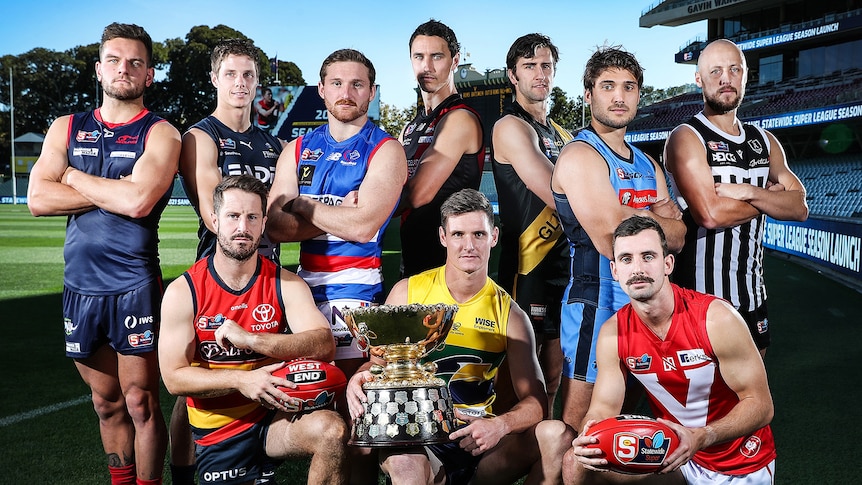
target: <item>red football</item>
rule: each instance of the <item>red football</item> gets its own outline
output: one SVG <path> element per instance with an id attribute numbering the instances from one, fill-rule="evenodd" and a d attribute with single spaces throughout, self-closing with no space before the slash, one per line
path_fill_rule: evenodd
<path id="1" fill-rule="evenodd" d="M 679 446 L 679 437 L 670 427 L 650 417 L 633 415 L 620 415 L 600 421 L 588 430 L 587 435 L 597 437 L 598 443 L 589 446 L 602 450 L 608 462 L 607 468 L 617 472 L 629 474 L 644 474 L 657 472 L 662 469 L 665 458 Z"/>
<path id="2" fill-rule="evenodd" d="M 300 400 L 299 405 L 288 401 L 287 406 L 290 411 L 295 412 L 309 411 L 326 407 L 333 403 L 338 395 L 344 392 L 347 382 L 345 375 L 340 369 L 330 363 L 309 359 L 298 359 L 287 362 L 284 367 L 274 372 L 274 376 L 281 377 L 297 384 L 296 388 L 279 387 L 279 389 L 289 396 Z"/>

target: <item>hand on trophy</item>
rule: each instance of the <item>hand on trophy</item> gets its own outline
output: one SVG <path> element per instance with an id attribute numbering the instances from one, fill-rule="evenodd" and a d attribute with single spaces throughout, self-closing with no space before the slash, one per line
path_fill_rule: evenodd
<path id="1" fill-rule="evenodd" d="M 509 433 L 508 427 L 503 419 L 496 417 L 479 417 L 465 413 L 455 407 L 455 414 L 456 418 L 468 424 L 456 430 L 448 436 L 454 441 L 459 440 L 459 446 L 466 451 L 470 452 L 473 456 L 477 456 L 495 447 L 503 437 Z"/>
<path id="2" fill-rule="evenodd" d="M 364 414 L 364 405 L 367 401 L 367 397 L 362 385 L 375 379 L 369 371 L 365 370 L 359 371 L 352 376 L 348 383 L 346 390 L 346 396 L 351 419 L 356 420 Z"/>

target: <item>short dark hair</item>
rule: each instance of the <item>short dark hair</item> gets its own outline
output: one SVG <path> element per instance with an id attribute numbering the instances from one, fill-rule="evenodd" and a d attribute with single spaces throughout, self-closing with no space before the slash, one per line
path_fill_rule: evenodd
<path id="1" fill-rule="evenodd" d="M 415 38 L 420 35 L 425 36 L 436 36 L 441 38 L 447 43 L 450 53 L 453 58 L 460 50 L 460 45 L 453 30 L 443 23 L 432 18 L 428 21 L 418 26 L 409 39 L 408 47 L 412 50 L 412 44 Z"/>
<path id="2" fill-rule="evenodd" d="M 494 225 L 494 216 L 493 209 L 489 201 L 485 195 L 474 189 L 466 188 L 454 193 L 445 200 L 441 206 L 441 224 L 445 229 L 447 221 L 450 216 L 463 214 L 480 211 L 484 213 L 488 219 L 492 228 Z"/>
<path id="3" fill-rule="evenodd" d="M 361 52 L 353 49 L 341 49 L 333 52 L 324 60 L 320 69 L 320 81 L 324 82 L 328 67 L 332 64 L 339 62 L 356 62 L 365 65 L 368 71 L 368 75 L 371 86 L 375 84 L 376 72 L 372 62 Z"/>
<path id="4" fill-rule="evenodd" d="M 620 46 L 600 46 L 591 56 L 586 65 L 583 80 L 585 90 L 592 90 L 595 84 L 596 79 L 606 70 L 612 68 L 622 69 L 630 72 L 637 80 L 639 89 L 643 88 L 643 68 L 639 63 L 633 54 L 626 51 Z"/>
<path id="5" fill-rule="evenodd" d="M 621 237 L 627 237 L 636 235 L 645 230 L 653 230 L 657 232 L 660 240 L 664 257 L 670 255 L 665 234 L 660 224 L 654 219 L 646 216 L 634 215 L 621 222 L 615 230 L 613 234 L 613 240 L 614 246 L 617 239 Z"/>
<path id="6" fill-rule="evenodd" d="M 232 175 L 224 177 L 220 183 L 215 188 L 213 194 L 213 211 L 218 214 L 224 202 L 224 192 L 228 190 L 235 189 L 249 193 L 256 194 L 260 197 L 263 214 L 266 212 L 268 189 L 264 183 L 256 178 L 246 174 L 240 175 Z"/>
<path id="7" fill-rule="evenodd" d="M 126 24 L 114 22 L 104 28 L 99 49 L 99 55 L 101 59 L 105 43 L 110 40 L 117 38 L 136 40 L 142 42 L 146 48 L 147 56 L 147 68 L 153 67 L 153 44 L 150 35 L 141 27 L 135 24 Z"/>
<path id="8" fill-rule="evenodd" d="M 531 33 L 520 37 L 511 45 L 506 58 L 507 69 L 514 71 L 519 58 L 529 59 L 534 57 L 537 49 L 544 47 L 548 48 L 551 52 L 553 59 L 554 67 L 559 59 L 559 53 L 558 49 L 551 41 L 549 37 L 539 33 Z"/>
<path id="9" fill-rule="evenodd" d="M 213 74 L 217 75 L 222 63 L 229 55 L 242 56 L 247 56 L 254 62 L 256 76 L 260 76 L 260 70 L 258 50 L 254 45 L 252 41 L 248 39 L 233 38 L 222 40 L 214 47 L 211 56 L 211 70 Z"/>

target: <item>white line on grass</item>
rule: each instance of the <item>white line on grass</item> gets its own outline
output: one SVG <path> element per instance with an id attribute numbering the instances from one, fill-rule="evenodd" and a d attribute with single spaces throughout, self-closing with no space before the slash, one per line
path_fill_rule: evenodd
<path id="1" fill-rule="evenodd" d="M 86 395 L 74 399 L 25 412 L 2 418 L 0 418 L 0 427 L 4 427 L 10 425 L 29 419 L 41 416 L 53 412 L 77 405 L 91 400 L 91 395 Z"/>

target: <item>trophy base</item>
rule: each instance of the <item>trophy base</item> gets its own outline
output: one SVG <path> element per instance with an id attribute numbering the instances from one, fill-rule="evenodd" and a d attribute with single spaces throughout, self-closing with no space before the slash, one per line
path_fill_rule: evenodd
<path id="1" fill-rule="evenodd" d="M 409 386 L 378 388 L 366 388 L 367 401 L 364 405 L 365 413 L 354 424 L 349 445 L 364 447 L 406 447 L 445 443 L 450 441 L 448 435 L 455 430 L 454 411 L 447 387 L 443 385 L 436 386 L 408 385 Z"/>

